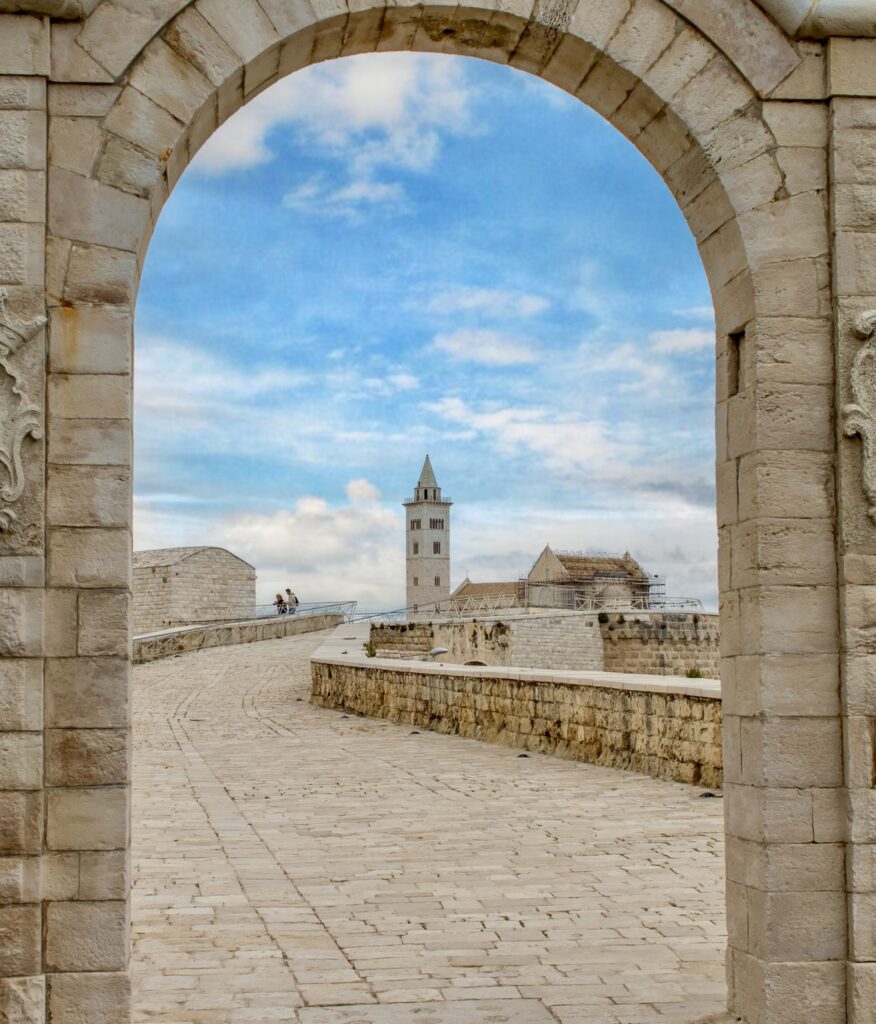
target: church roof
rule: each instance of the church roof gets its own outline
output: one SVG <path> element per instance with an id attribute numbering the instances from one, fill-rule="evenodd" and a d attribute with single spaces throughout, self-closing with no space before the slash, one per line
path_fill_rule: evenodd
<path id="1" fill-rule="evenodd" d="M 421 472 L 418 483 L 418 487 L 422 488 L 426 487 L 437 488 L 438 486 L 430 460 L 427 453 Z"/>
<path id="2" fill-rule="evenodd" d="M 504 595 L 516 596 L 519 590 L 519 585 L 517 581 L 478 583 L 465 579 L 452 594 L 453 598 L 463 597 L 468 598 L 505 596 Z"/>
<path id="3" fill-rule="evenodd" d="M 133 565 L 134 569 L 163 567 L 177 564 L 199 553 L 211 551 L 222 552 L 252 568 L 247 562 L 226 549 L 213 546 L 192 546 L 190 547 L 181 547 L 143 550 L 133 552 Z"/>
<path id="4" fill-rule="evenodd" d="M 554 551 L 554 554 L 572 579 L 584 579 L 596 576 L 621 574 L 642 580 L 647 580 L 648 576 L 642 568 L 628 552 L 621 556 L 597 555 L 586 555 L 579 553 Z"/>

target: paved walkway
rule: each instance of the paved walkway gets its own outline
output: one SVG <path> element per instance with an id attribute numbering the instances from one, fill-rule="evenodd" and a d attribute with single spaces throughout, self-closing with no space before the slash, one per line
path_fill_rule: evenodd
<path id="1" fill-rule="evenodd" d="M 185 655 L 135 668 L 134 929 L 135 1021 L 228 1023 L 290 1021 L 307 1024 L 686 1024 L 723 1007 L 722 801 L 699 798 L 699 790 L 629 774 L 430 733 L 310 707 L 308 658 L 324 633 Z"/>

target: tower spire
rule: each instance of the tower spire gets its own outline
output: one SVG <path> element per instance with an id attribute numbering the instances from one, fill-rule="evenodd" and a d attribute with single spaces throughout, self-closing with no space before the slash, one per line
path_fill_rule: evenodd
<path id="1" fill-rule="evenodd" d="M 449 599 L 450 545 L 450 500 L 443 498 L 430 459 L 427 453 L 412 498 L 404 503 L 406 510 L 406 607 L 433 613 L 442 611 L 442 603 Z"/>
<path id="2" fill-rule="evenodd" d="M 428 453 L 426 454 L 423 466 L 420 475 L 418 483 L 418 487 L 425 488 L 425 487 L 434 488 L 438 486 Z"/>

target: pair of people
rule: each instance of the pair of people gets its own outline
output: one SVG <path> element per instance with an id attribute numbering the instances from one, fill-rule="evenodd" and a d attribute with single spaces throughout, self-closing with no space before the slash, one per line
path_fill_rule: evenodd
<path id="1" fill-rule="evenodd" d="M 277 609 L 277 614 L 295 614 L 298 608 L 299 602 L 297 596 L 288 588 L 286 588 L 285 597 L 279 593 L 276 596 L 274 603 Z"/>

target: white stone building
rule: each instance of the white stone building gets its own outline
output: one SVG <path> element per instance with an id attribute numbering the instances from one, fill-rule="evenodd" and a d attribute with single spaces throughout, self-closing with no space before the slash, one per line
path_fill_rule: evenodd
<path id="1" fill-rule="evenodd" d="M 192 623 L 251 618 L 255 612 L 256 571 L 252 565 L 223 548 L 206 546 L 157 549 L 133 552 L 133 626 L 135 635 Z"/>
<path id="2" fill-rule="evenodd" d="M 597 610 L 618 608 L 647 609 L 664 594 L 665 580 L 661 577 L 648 574 L 628 552 L 621 555 L 595 555 L 582 552 L 559 551 L 545 546 L 526 576 L 517 580 L 486 583 L 474 583 L 466 577 L 452 593 L 451 610 L 455 612 L 474 612 L 504 608 L 551 608 L 575 610 Z"/>
<path id="3" fill-rule="evenodd" d="M 406 514 L 406 608 L 416 608 L 448 601 L 450 594 L 450 500 L 443 498 L 427 454 L 412 498 L 404 503 Z"/>

